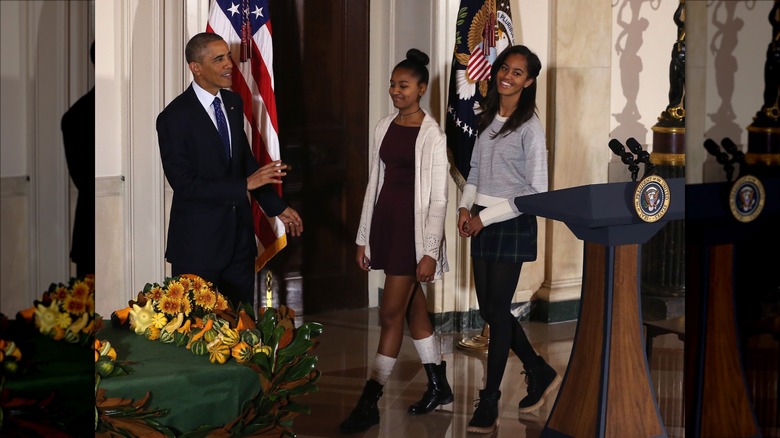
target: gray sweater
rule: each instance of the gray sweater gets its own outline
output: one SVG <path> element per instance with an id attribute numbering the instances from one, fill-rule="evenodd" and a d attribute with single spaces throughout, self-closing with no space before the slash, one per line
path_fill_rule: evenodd
<path id="1" fill-rule="evenodd" d="M 547 155 L 545 135 L 540 122 L 536 115 L 521 125 L 517 130 L 491 139 L 491 134 L 497 132 L 507 119 L 497 115 L 489 127 L 477 139 L 471 158 L 471 168 L 458 208 L 464 207 L 470 209 L 474 204 L 487 207 L 478 214 L 484 226 L 514 218 L 523 213 L 517 210 L 512 198 L 548 191 Z"/>

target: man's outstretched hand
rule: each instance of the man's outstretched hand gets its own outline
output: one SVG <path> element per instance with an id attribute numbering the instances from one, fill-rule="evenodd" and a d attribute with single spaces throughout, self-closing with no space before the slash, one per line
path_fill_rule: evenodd
<path id="1" fill-rule="evenodd" d="M 267 184 L 281 184 L 282 182 L 281 178 L 287 175 L 287 171 L 288 165 L 283 163 L 280 159 L 269 163 L 263 166 L 247 178 L 247 190 L 253 190 Z"/>

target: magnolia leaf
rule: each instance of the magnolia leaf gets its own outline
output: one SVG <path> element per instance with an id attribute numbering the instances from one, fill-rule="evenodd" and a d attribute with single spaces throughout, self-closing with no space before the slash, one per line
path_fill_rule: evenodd
<path id="1" fill-rule="evenodd" d="M 263 394 L 268 394 L 269 391 L 271 387 L 271 384 L 269 380 L 262 373 L 259 377 L 261 387 Z"/>
<path id="2" fill-rule="evenodd" d="M 309 338 L 309 334 L 308 330 L 299 329 L 295 336 L 294 340 L 286 348 L 279 350 L 278 354 L 281 356 L 296 356 L 304 354 L 313 344 Z"/>
<path id="3" fill-rule="evenodd" d="M 276 325 L 276 316 L 275 312 L 269 309 L 263 315 L 259 325 L 263 333 L 263 342 L 267 344 L 273 334 L 274 328 Z"/>
<path id="4" fill-rule="evenodd" d="M 274 329 L 273 336 L 270 343 L 269 341 L 268 345 L 275 351 L 279 348 L 279 343 L 285 332 L 285 328 L 281 326 L 278 326 Z"/>
<path id="5" fill-rule="evenodd" d="M 287 391 L 287 394 L 291 397 L 314 392 L 318 392 L 319 388 L 315 383 L 311 382 L 307 382 L 302 385 L 298 386 Z M 306 380 L 301 379 L 302 382 Z"/>
<path id="6" fill-rule="evenodd" d="M 318 359 L 314 356 L 310 356 L 305 358 L 299 363 L 294 366 L 284 375 L 284 379 L 288 382 L 291 382 L 302 378 L 310 373 L 314 368 L 316 364 Z"/>
<path id="7" fill-rule="evenodd" d="M 302 325 L 301 328 L 305 327 L 307 328 L 303 330 L 309 330 L 311 338 L 317 337 L 323 333 L 324 328 L 322 324 L 317 322 L 307 322 Z"/>
<path id="8" fill-rule="evenodd" d="M 292 355 L 286 355 L 281 352 L 284 350 L 280 350 L 277 356 L 277 368 L 276 366 L 277 373 L 282 373 L 285 367 L 289 364 L 299 357 L 298 356 Z"/>
<path id="9" fill-rule="evenodd" d="M 278 347 L 280 349 L 282 349 L 289 345 L 290 343 L 293 339 L 293 329 L 289 328 L 285 328 L 285 329 L 281 336 L 279 340 Z"/>

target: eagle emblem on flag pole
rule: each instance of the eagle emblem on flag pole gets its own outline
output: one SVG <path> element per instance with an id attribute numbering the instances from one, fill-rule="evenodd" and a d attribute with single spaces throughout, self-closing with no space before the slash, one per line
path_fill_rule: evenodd
<path id="1" fill-rule="evenodd" d="M 504 48 L 514 44 L 514 38 L 509 1 L 483 0 L 462 0 L 456 25 L 456 40 L 454 48 L 447 109 L 447 123 L 446 127 L 450 160 L 454 164 L 451 169 L 452 175 L 459 188 L 463 186 L 468 175 L 471 152 L 477 136 L 476 116 L 480 111 L 480 105 L 487 93 L 493 61 Z"/>

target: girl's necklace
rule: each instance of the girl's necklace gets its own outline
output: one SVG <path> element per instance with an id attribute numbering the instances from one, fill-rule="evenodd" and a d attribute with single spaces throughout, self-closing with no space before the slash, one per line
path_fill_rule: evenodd
<path id="1" fill-rule="evenodd" d="M 418 107 L 418 108 L 416 111 L 405 114 L 403 114 L 399 112 L 400 118 L 402 121 L 404 117 L 412 115 L 417 113 L 421 111 L 421 107 Z"/>

